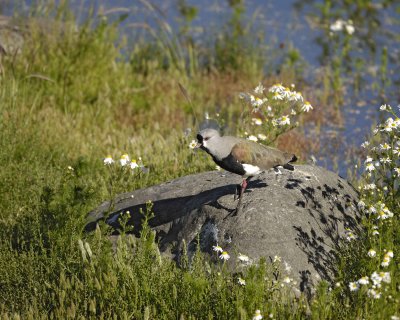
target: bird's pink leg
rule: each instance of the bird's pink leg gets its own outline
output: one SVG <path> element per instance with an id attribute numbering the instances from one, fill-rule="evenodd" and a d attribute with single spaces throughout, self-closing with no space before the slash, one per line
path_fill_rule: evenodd
<path id="1" fill-rule="evenodd" d="M 235 193 L 234 200 L 239 199 L 243 196 L 242 195 L 244 192 L 247 186 L 247 184 L 248 184 L 246 179 L 243 179 L 242 183 L 241 184 L 237 186 Z"/>
<path id="2" fill-rule="evenodd" d="M 248 183 L 251 178 L 251 176 L 246 179 L 244 178 L 240 186 L 238 184 L 238 187 L 236 191 L 237 192 L 239 191 L 238 203 L 236 209 L 233 210 L 229 215 L 233 214 L 231 215 L 235 216 L 241 212 L 241 203 L 243 194 L 245 191 L 248 185 Z M 235 194 L 235 199 L 236 197 L 236 192 Z"/>
<path id="3" fill-rule="evenodd" d="M 237 206 L 235 210 L 235 214 L 233 215 L 237 215 L 241 210 L 241 205 L 242 197 L 244 192 L 247 187 L 248 183 L 247 179 L 244 178 L 241 185 L 239 197 Z"/>
<path id="4" fill-rule="evenodd" d="M 244 192 L 247 187 L 248 183 L 247 179 L 244 178 L 242 182 L 241 188 L 240 197 L 241 198 Z"/>

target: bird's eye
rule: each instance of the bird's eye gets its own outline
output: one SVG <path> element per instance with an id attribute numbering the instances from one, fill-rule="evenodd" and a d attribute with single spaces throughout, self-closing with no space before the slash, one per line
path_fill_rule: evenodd
<path id="1" fill-rule="evenodd" d="M 205 141 L 209 140 L 209 137 L 205 137 L 204 139 Z"/>

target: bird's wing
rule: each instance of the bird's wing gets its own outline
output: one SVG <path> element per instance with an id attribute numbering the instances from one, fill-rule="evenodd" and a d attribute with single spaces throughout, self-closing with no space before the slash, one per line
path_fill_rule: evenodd
<path id="1" fill-rule="evenodd" d="M 277 149 L 259 144 L 251 141 L 242 141 L 234 145 L 231 153 L 234 158 L 241 163 L 244 164 L 244 163 L 254 165 L 259 167 L 260 169 L 265 170 L 281 165 L 282 166 L 293 160 L 294 155 L 289 153 L 283 152 Z"/>

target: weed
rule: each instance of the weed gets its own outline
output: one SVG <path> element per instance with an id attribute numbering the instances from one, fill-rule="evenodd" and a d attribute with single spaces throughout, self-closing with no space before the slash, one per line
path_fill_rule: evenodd
<path id="1" fill-rule="evenodd" d="M 398 317 L 399 292 L 398 287 L 398 226 L 397 137 L 397 127 L 384 136 L 372 153 L 375 171 L 360 185 L 365 206 L 364 233 L 343 247 L 339 255 L 339 276 L 336 284 L 321 283 L 311 300 L 294 292 L 292 279 L 287 279 L 277 263 L 267 263 L 264 259 L 248 266 L 243 252 L 237 275 L 228 271 L 222 258 L 215 265 L 199 252 L 192 257 L 183 256 L 180 267 L 160 254 L 152 232 L 145 222 L 139 238 L 132 237 L 127 214 L 119 220 L 124 230 L 117 239 L 103 223 L 91 235 L 83 232 L 87 213 L 104 200 L 113 199 L 116 194 L 156 184 L 173 178 L 215 168 L 205 155 L 195 154 L 187 147 L 205 112 L 218 115 L 235 133 L 244 105 L 237 95 L 245 88 L 249 88 L 265 77 L 266 55 L 260 37 L 249 37 L 253 25 L 244 23 L 243 2 L 231 1 L 231 18 L 218 39 L 209 46 L 202 46 L 190 38 L 191 22 L 197 11 L 183 0 L 179 2 L 181 15 L 185 21 L 180 36 L 175 35 L 160 16 L 156 26 L 144 26 L 153 37 L 138 39 L 131 48 L 118 34 L 118 24 L 125 16 L 113 21 L 92 11 L 79 27 L 67 0 L 59 3 L 47 2 L 32 7 L 29 19 L 24 19 L 24 44 L 21 51 L 1 56 L 0 81 L 0 241 L 0 313 L 3 318 L 84 318 L 169 319 L 174 318 L 243 319 L 262 316 L 285 319 L 380 318 Z M 332 84 L 338 90 L 343 86 L 340 75 L 344 67 L 338 63 L 329 67 L 324 79 L 326 101 L 330 101 Z M 264 79 L 262 83 L 298 83 L 311 93 L 294 68 Z M 139 171 L 140 163 L 104 163 L 101 159 L 110 153 L 115 157 L 126 153 L 144 160 L 146 173 Z M 290 128 L 282 107 L 274 116 L 278 124 L 269 138 L 271 143 L 279 129 Z M 293 47 L 282 60 L 295 67 L 302 59 Z M 382 51 L 382 85 L 387 85 L 388 51 Z M 339 36 L 346 50 L 337 52 L 337 59 L 348 57 L 349 33 Z M 182 99 L 180 83 L 186 87 L 192 103 Z M 397 116 L 377 129 L 385 135 L 386 127 L 398 122 Z M 259 128 L 250 110 L 248 128 Z M 148 1 L 141 1 L 153 14 L 157 11 Z M 149 205 L 143 215 L 149 220 L 153 211 Z M 264 124 L 269 115 L 263 114 L 261 120 Z M 380 149 L 386 142 L 391 149 Z M 129 52 L 127 59 L 121 52 Z M 266 74 L 273 74 L 274 66 Z M 368 212 L 374 206 L 376 213 Z"/>

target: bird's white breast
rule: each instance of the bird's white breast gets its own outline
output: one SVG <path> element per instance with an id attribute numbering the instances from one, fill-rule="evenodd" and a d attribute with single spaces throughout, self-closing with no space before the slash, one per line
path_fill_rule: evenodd
<path id="1" fill-rule="evenodd" d="M 243 167 L 245 171 L 245 175 L 250 176 L 258 174 L 261 172 L 260 168 L 257 166 L 256 166 L 249 164 L 242 164 Z"/>

